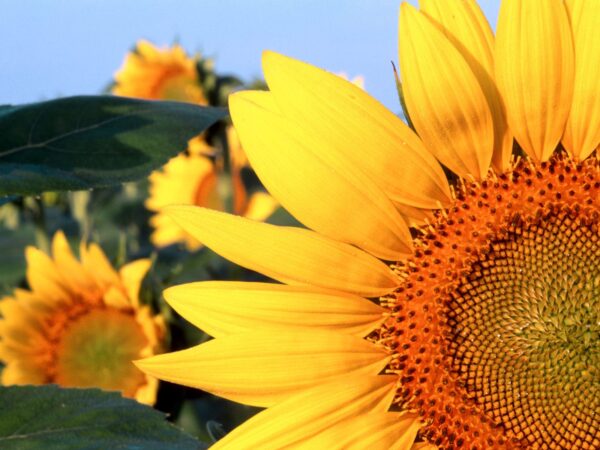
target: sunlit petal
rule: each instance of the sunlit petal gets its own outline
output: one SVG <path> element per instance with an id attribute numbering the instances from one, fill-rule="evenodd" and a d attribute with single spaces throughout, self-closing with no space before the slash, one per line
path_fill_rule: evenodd
<path id="1" fill-rule="evenodd" d="M 501 5 L 497 28 L 495 54 L 496 63 L 495 70 L 498 87 L 503 97 L 507 110 L 508 123 L 517 141 L 526 153 L 536 161 L 545 161 L 550 158 L 562 136 L 572 101 L 574 73 L 574 59 L 571 32 L 566 10 L 562 1 L 535 0 L 504 0 Z"/>
<path id="2" fill-rule="evenodd" d="M 266 332 L 255 331 L 216 339 L 195 347 L 138 361 L 136 365 L 148 374 L 167 381 L 198 388 L 235 401 L 256 406 L 270 406 L 313 386 L 328 383 L 341 376 L 353 374 L 357 376 L 376 375 L 385 365 L 389 358 L 384 350 L 361 338 L 345 334 L 305 329 L 290 329 Z"/>
<path id="3" fill-rule="evenodd" d="M 210 335 L 216 337 L 242 333 L 251 330 L 262 331 L 274 328 L 303 327 L 335 331 L 363 336 L 368 333 L 383 320 L 383 309 L 375 303 L 353 295 L 311 287 L 291 286 L 270 283 L 224 282 L 211 281 L 171 287 L 165 291 L 164 295 L 169 304 L 186 319 Z"/>
<path id="4" fill-rule="evenodd" d="M 461 54 L 444 35 L 430 18 L 420 13 L 407 3 L 402 3 L 400 15 L 400 64 L 404 96 L 412 122 L 427 147 L 443 164 L 462 177 L 484 178 L 489 168 L 494 147 L 494 132 L 492 115 L 484 93 L 475 75 Z"/>
<path id="5" fill-rule="evenodd" d="M 399 281 L 385 264 L 357 248 L 324 237 L 308 230 L 290 227 L 282 227 L 256 222 L 243 218 L 207 209 L 187 206 L 169 207 L 168 212 L 184 229 L 218 253 L 241 266 L 249 268 L 282 282 L 297 285 L 309 285 L 345 291 L 368 297 L 380 296 L 392 290 Z"/>

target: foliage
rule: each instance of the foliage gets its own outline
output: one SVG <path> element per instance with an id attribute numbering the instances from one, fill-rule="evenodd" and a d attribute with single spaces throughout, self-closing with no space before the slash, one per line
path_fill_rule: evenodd
<path id="1" fill-rule="evenodd" d="M 108 96 L 80 96 L 16 106 L 3 106 L 0 110 L 0 195 L 23 194 L 38 194 L 45 191 L 86 189 L 114 184 L 142 177 L 185 148 L 186 142 L 225 115 L 225 110 L 176 102 L 156 102 Z"/>
<path id="2" fill-rule="evenodd" d="M 130 448 L 188 450 L 207 448 L 208 447 L 167 422 L 164 415 L 154 409 L 140 404 L 133 400 L 125 399 L 115 392 L 106 392 L 96 389 L 62 389 L 52 385 L 43 386 L 13 386 L 0 388 L 0 446 L 4 449 L 20 449 L 59 448 L 63 449 L 98 448 Z"/>

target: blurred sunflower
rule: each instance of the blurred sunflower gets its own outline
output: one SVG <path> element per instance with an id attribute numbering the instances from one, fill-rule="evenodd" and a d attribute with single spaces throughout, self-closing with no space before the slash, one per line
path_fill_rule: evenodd
<path id="1" fill-rule="evenodd" d="M 135 362 L 147 373 L 180 384 L 197 387 L 238 402 L 267 408 L 220 440 L 213 448 L 405 449 L 410 448 L 545 448 L 600 449 L 600 167 L 596 150 L 600 140 L 600 40 L 592 38 L 600 26 L 600 8 L 591 1 L 503 0 L 495 38 L 478 5 L 472 0 L 421 0 L 420 12 L 404 2 L 400 14 L 400 64 L 404 97 L 415 132 L 355 85 L 306 64 L 268 51 L 262 62 L 270 92 L 241 92 L 229 98 L 233 120 L 249 159 L 265 186 L 307 229 L 272 226 L 201 208 L 171 207 L 171 216 L 197 238 L 230 260 L 284 283 L 204 282 L 169 288 L 164 295 L 175 310 L 216 339 L 192 348 Z M 455 175 L 450 186 L 440 163 Z M 425 224 L 410 230 L 409 220 Z"/>
<path id="2" fill-rule="evenodd" d="M 184 243 L 190 251 L 196 250 L 203 245 L 162 210 L 169 205 L 197 205 L 221 211 L 227 210 L 226 199 L 231 199 L 233 213 L 243 215 L 254 220 L 262 221 L 267 219 L 279 205 L 270 195 L 259 191 L 249 195 L 242 181 L 240 171 L 243 165 L 232 170 L 231 175 L 227 177 L 218 170 L 215 162 L 206 156 L 210 149 L 203 141 L 199 140 L 190 145 L 188 154 L 182 154 L 172 159 L 159 171 L 153 172 L 150 176 L 149 198 L 145 202 L 146 207 L 155 213 L 149 220 L 154 229 L 151 238 L 153 244 L 160 247 L 180 242 Z M 237 159 L 236 164 L 244 164 L 243 160 Z M 245 157 L 243 151 L 235 154 Z"/>
<path id="3" fill-rule="evenodd" d="M 170 48 L 158 48 L 148 41 L 140 40 L 133 51 L 127 54 L 122 66 L 115 75 L 115 84 L 112 90 L 113 94 L 123 96 L 157 100 L 173 100 L 206 105 L 207 101 L 199 82 L 196 66 L 199 58 L 190 58 L 181 46 L 175 45 Z"/>
<path id="4" fill-rule="evenodd" d="M 26 249 L 28 289 L 16 289 L 13 296 L 3 298 L 0 302 L 0 359 L 5 365 L 1 377 L 3 385 L 55 383 L 67 387 L 97 387 L 108 390 L 119 390 L 126 396 L 148 404 L 155 403 L 158 382 L 155 378 L 144 374 L 131 363 L 133 359 L 153 355 L 160 351 L 165 329 L 162 317 L 153 315 L 149 308 L 139 303 L 140 284 L 151 264 L 148 259 L 134 261 L 115 271 L 100 248 L 94 244 L 80 246 L 81 263 L 75 258 L 63 233 L 57 231 L 52 242 L 52 258 L 32 246 Z"/>
<path id="5" fill-rule="evenodd" d="M 241 176 L 242 169 L 248 166 L 247 159 L 232 126 L 225 131 L 230 161 L 230 176 L 226 172 L 224 159 L 205 140 L 203 136 L 198 136 L 189 141 L 187 151 L 173 158 L 160 170 L 153 172 L 149 178 L 149 197 L 144 205 L 155 214 L 149 219 L 154 231 L 151 236 L 152 243 L 159 247 L 181 242 L 191 251 L 202 247 L 199 242 L 160 210 L 166 206 L 176 204 L 196 205 L 221 210 L 231 209 L 234 213 L 244 215 L 255 220 L 263 221 L 271 215 L 278 204 L 270 195 L 260 191 L 248 195 Z M 115 76 L 114 94 L 149 99 L 174 100 L 207 105 L 208 101 L 199 80 L 197 66 L 200 57 L 190 58 L 180 46 L 176 45 L 169 49 L 161 49 L 146 41 L 142 40 L 137 43 L 135 51 L 128 54 L 122 67 Z"/>

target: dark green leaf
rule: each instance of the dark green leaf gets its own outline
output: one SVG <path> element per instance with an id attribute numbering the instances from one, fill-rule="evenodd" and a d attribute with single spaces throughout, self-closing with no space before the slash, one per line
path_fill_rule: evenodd
<path id="1" fill-rule="evenodd" d="M 186 148 L 186 142 L 226 115 L 226 109 L 203 107 L 185 103 L 148 101 L 110 96 L 80 96 L 24 105 L 0 107 L 0 196 L 12 194 L 36 194 L 50 190 L 77 190 L 109 185 L 142 177 L 165 163 L 168 159 Z"/>
<path id="2" fill-rule="evenodd" d="M 0 388 L 0 448 L 21 450 L 53 448 L 68 449 L 95 449 L 128 448 L 155 450 L 170 449 L 177 450 L 206 449 L 207 445 L 191 437 L 164 420 L 162 413 L 112 392 L 106 392 L 96 389 L 64 389 L 51 385 L 44 386 L 14 386 Z"/>

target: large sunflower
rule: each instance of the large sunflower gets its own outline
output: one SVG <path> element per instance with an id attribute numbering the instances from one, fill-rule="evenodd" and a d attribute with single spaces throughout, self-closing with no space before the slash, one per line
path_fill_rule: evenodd
<path id="1" fill-rule="evenodd" d="M 409 448 L 600 448 L 600 181 L 597 148 L 600 138 L 600 41 L 593 36 L 600 27 L 600 9 L 594 1 L 504 0 L 495 39 L 476 2 L 468 0 L 421 0 L 421 11 L 403 3 L 400 15 L 400 63 L 404 97 L 415 132 L 356 86 L 308 65 L 270 52 L 264 55 L 263 66 L 270 92 L 240 92 L 229 99 L 232 117 L 250 161 L 267 189 L 310 230 L 261 224 L 210 210 L 188 207 L 171 208 L 171 215 L 187 230 L 223 256 L 286 284 L 223 282 L 198 283 L 169 288 L 164 295 L 182 315 L 217 339 L 190 349 L 137 362 L 143 371 L 170 381 L 200 388 L 236 401 L 267 408 L 218 442 L 214 448 L 404 449 Z M 450 186 L 440 163 L 453 173 Z M 424 224 L 409 230 L 407 222 Z"/>
<path id="2" fill-rule="evenodd" d="M 94 244 L 80 246 L 81 263 L 75 258 L 63 233 L 58 231 L 52 241 L 52 258 L 32 246 L 26 249 L 28 289 L 16 289 L 13 295 L 0 300 L 0 359 L 5 365 L 1 376 L 2 384 L 41 384 L 54 383 L 67 387 L 97 387 L 109 390 L 119 390 L 126 396 L 134 398 L 141 402 L 151 404 L 155 402 L 158 383 L 155 378 L 141 373 L 130 360 L 157 354 L 162 344 L 165 328 L 161 317 L 153 315 L 148 307 L 139 303 L 140 284 L 150 266 L 150 260 L 144 259 L 132 262 L 115 271 L 100 248 Z"/>

